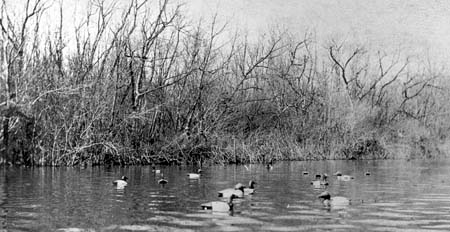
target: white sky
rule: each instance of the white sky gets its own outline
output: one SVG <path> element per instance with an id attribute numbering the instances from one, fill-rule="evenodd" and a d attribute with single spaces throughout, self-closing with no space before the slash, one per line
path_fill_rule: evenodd
<path id="1" fill-rule="evenodd" d="M 382 48 L 396 48 L 400 45 L 405 48 L 422 53 L 429 52 L 431 56 L 450 57 L 450 1 L 444 0 L 188 0 L 191 12 L 195 15 L 210 15 L 217 10 L 221 16 L 229 19 L 231 23 L 242 26 L 255 33 L 275 24 L 282 24 L 293 32 L 302 35 L 307 31 L 313 31 L 323 43 L 331 38 L 343 39 Z"/>
<path id="2" fill-rule="evenodd" d="M 444 0 L 174 0 L 186 2 L 186 13 L 190 18 L 197 19 L 201 17 L 208 19 L 217 12 L 220 19 L 229 22 L 230 26 L 241 28 L 248 31 L 251 36 L 266 31 L 270 27 L 281 25 L 302 37 L 306 31 L 314 32 L 321 44 L 332 38 L 354 42 L 383 49 L 397 48 L 399 46 L 413 53 L 428 54 L 432 57 L 443 60 L 450 57 L 450 1 Z M 73 32 L 73 24 L 81 20 L 80 16 L 85 10 L 88 0 L 46 0 L 50 2 L 63 2 L 66 31 L 68 35 Z M 59 15 L 53 14 L 55 9 L 49 9 L 49 19 L 45 21 L 49 28 L 59 23 Z M 26 0 L 6 0 L 11 4 L 16 6 L 20 10 L 19 4 L 23 4 Z M 122 5 L 126 0 L 118 0 Z"/>

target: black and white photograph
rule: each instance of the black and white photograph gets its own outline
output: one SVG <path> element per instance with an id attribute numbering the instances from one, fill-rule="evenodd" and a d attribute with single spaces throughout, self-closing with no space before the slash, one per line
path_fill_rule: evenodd
<path id="1" fill-rule="evenodd" d="M 334 232 L 382 231 L 395 232 L 450 231 L 450 70 L 450 0 L 423 0 L 0 0 L 0 232 L 55 232 L 256 231 L 293 232 L 299 231 Z"/>

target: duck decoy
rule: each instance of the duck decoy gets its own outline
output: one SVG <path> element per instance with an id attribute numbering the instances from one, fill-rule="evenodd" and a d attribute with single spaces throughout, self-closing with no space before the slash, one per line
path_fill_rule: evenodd
<path id="1" fill-rule="evenodd" d="M 302 174 L 305 175 L 309 175 L 309 172 L 307 171 L 303 171 Z"/>
<path id="2" fill-rule="evenodd" d="M 344 181 L 349 181 L 353 179 L 354 179 L 354 177 L 349 175 L 342 175 L 342 173 L 338 172 L 334 174 L 337 176 L 337 180 Z"/>
<path id="3" fill-rule="evenodd" d="M 355 178 L 353 176 L 345 175 L 341 175 L 343 176 L 338 176 L 338 178 L 337 179 L 341 181 L 349 181 Z"/>
<path id="4" fill-rule="evenodd" d="M 317 196 L 320 198 L 323 204 L 326 208 L 332 208 L 334 209 L 343 208 L 351 204 L 351 201 L 348 199 L 344 197 L 337 196 L 335 197 L 331 197 L 331 194 L 328 192 L 326 191 Z"/>
<path id="5" fill-rule="evenodd" d="M 365 174 L 365 176 L 370 176 L 372 174 L 368 171 L 366 171 Z"/>
<path id="6" fill-rule="evenodd" d="M 320 187 L 320 180 L 321 182 L 320 178 L 319 178 L 316 176 L 315 180 L 311 181 L 311 184 L 315 187 Z"/>
<path id="7" fill-rule="evenodd" d="M 266 164 L 266 168 L 269 172 L 270 171 L 273 169 L 273 160 L 271 160 Z"/>
<path id="8" fill-rule="evenodd" d="M 160 174 L 161 172 L 161 170 L 155 168 L 155 166 L 152 166 L 152 172 L 155 174 Z"/>
<path id="9" fill-rule="evenodd" d="M 231 194 L 227 202 L 221 201 L 214 201 L 206 203 L 201 204 L 202 209 L 205 210 L 211 210 L 217 212 L 225 212 L 232 211 L 233 209 L 233 199 L 237 198 L 237 196 L 233 194 Z"/>
<path id="10" fill-rule="evenodd" d="M 257 183 L 255 181 L 251 180 L 249 182 L 249 187 L 244 187 L 244 195 L 251 195 L 253 194 L 255 190 L 255 186 Z"/>
<path id="11" fill-rule="evenodd" d="M 158 183 L 162 185 L 164 185 L 168 183 L 169 182 L 165 179 L 163 174 L 161 172 L 161 179 L 158 180 Z"/>
<path id="12" fill-rule="evenodd" d="M 186 175 L 190 178 L 188 179 L 198 179 L 200 178 L 200 174 L 202 171 L 203 170 L 199 169 L 198 168 L 197 173 L 189 173 Z"/>
<path id="13" fill-rule="evenodd" d="M 228 198 L 232 196 L 230 195 L 234 195 L 238 198 L 242 198 L 244 195 L 244 187 L 242 184 L 238 183 L 233 190 L 233 188 L 231 188 L 222 190 L 218 192 L 218 197 Z"/>
<path id="14" fill-rule="evenodd" d="M 117 186 L 117 188 L 125 188 L 123 187 L 127 186 L 127 182 L 128 178 L 126 176 L 122 176 L 121 179 L 113 181 L 113 185 Z"/>
<path id="15" fill-rule="evenodd" d="M 321 188 L 327 186 L 328 184 L 327 178 L 328 178 L 327 174 L 322 174 L 324 175 L 316 175 L 316 179 L 310 183 L 316 188 Z"/>

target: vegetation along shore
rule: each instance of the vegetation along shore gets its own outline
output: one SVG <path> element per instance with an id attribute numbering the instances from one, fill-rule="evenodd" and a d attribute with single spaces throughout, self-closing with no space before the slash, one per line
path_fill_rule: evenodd
<path id="1" fill-rule="evenodd" d="M 62 20 L 54 33 L 43 34 L 39 16 L 48 8 L 44 1 L 28 1 L 27 10 L 20 15 L 10 14 L 6 6 L 2 10 L 1 30 L 0 51 L 0 137 L 1 163 L 32 165 L 75 165 L 175 163 L 268 163 L 279 160 L 432 158 L 446 156 L 449 148 L 450 107 L 449 80 L 445 69 L 417 57 L 403 56 L 401 52 L 372 51 L 362 45 L 332 40 L 328 43 L 318 43 L 312 34 L 307 33 L 301 38 L 285 31 L 273 30 L 250 42 L 245 33 L 231 33 L 227 26 L 214 19 L 209 22 L 191 22 L 184 17 L 183 6 L 161 1 L 156 9 L 151 1 L 129 1 L 124 8 L 115 8 L 102 1 L 92 5 L 90 11 L 76 29 L 74 38 L 64 37 Z"/>

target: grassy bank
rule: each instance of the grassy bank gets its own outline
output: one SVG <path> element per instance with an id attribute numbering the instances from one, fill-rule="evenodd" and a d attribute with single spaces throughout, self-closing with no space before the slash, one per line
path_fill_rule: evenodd
<path id="1" fill-rule="evenodd" d="M 101 2 L 92 6 L 91 15 L 76 28 L 75 49 L 65 48 L 71 38 L 65 38 L 61 23 L 50 36 L 41 36 L 38 15 L 47 9 L 39 2 L 29 3 L 32 10 L 23 17 L 4 19 L 1 45 L 0 90 L 1 149 L 4 163 L 33 165 L 130 164 L 173 163 L 228 163 L 269 162 L 279 160 L 432 158 L 446 155 L 450 123 L 448 112 L 450 96 L 445 71 L 413 57 L 402 56 L 400 52 L 390 54 L 382 51 L 370 51 L 359 45 L 335 42 L 318 45 L 311 34 L 299 39 L 287 33 L 271 32 L 252 43 L 238 33 L 229 36 L 224 26 L 213 20 L 211 24 L 193 23 L 185 20 L 181 6 L 162 1 L 157 9 L 147 1 L 140 2 L 132 1 L 126 8 L 119 10 Z M 116 22 L 111 19 L 118 17 L 122 20 Z M 3 8 L 3 13 L 8 14 L 7 8 Z"/>

